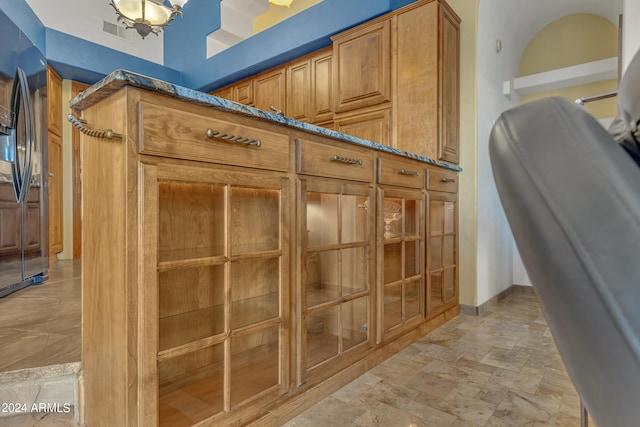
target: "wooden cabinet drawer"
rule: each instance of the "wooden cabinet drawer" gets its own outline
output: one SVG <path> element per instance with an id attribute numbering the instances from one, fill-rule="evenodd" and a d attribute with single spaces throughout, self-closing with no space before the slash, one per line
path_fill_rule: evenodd
<path id="1" fill-rule="evenodd" d="M 453 171 L 449 171 L 438 169 L 427 169 L 428 176 L 427 185 L 428 190 L 455 193 L 458 191 L 458 174 Z"/>
<path id="2" fill-rule="evenodd" d="M 374 153 L 370 150 L 365 150 L 361 151 L 345 147 L 337 147 L 320 143 L 303 140 L 296 140 L 297 160 L 297 173 L 359 181 L 372 181 L 374 168 Z"/>
<path id="3" fill-rule="evenodd" d="M 140 110 L 141 130 L 139 145 L 141 154 L 147 154 L 199 161 L 253 167 L 271 170 L 288 170 L 289 160 L 289 136 L 240 124 L 144 102 L 138 105 Z M 224 138 L 239 138 L 241 137 L 260 142 L 252 145 Z M 207 129 L 228 136 L 207 138 Z"/>
<path id="4" fill-rule="evenodd" d="M 406 160 L 385 158 L 379 157 L 377 165 L 377 183 L 412 188 L 423 188 L 425 180 L 424 177 L 424 166 Z"/>

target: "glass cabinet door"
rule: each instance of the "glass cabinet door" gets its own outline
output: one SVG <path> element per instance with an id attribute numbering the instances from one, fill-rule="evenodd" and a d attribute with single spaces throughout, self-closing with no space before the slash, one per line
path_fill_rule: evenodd
<path id="1" fill-rule="evenodd" d="M 381 339 L 393 332 L 404 330 L 404 325 L 423 318 L 424 283 L 423 272 L 424 258 L 424 229 L 423 225 L 424 199 L 421 192 L 381 190 L 379 214 L 381 230 L 382 250 L 380 254 L 381 277 L 380 298 L 382 316 L 381 323 Z"/>
<path id="2" fill-rule="evenodd" d="M 302 260 L 302 297 L 304 328 L 301 338 L 302 343 L 301 364 L 304 368 L 301 375 L 305 376 L 307 371 L 344 355 L 354 348 L 362 348 L 364 343 L 371 343 L 369 329 L 371 318 L 370 281 L 372 277 L 371 252 L 371 188 L 366 186 L 346 186 L 332 183 L 304 182 L 304 220 Z"/>
<path id="3" fill-rule="evenodd" d="M 429 316 L 433 316 L 456 301 L 457 293 L 457 226 L 456 198 L 455 194 L 437 193 L 430 193 L 429 228 L 430 247 L 429 268 L 430 283 L 429 302 Z"/>
<path id="4" fill-rule="evenodd" d="M 145 323 L 154 327 L 145 332 L 148 342 L 157 342 L 155 371 L 158 377 L 158 424 L 175 426 L 190 425 L 212 417 L 220 417 L 242 404 L 271 393 L 282 394 L 287 387 L 288 354 L 283 307 L 288 290 L 288 253 L 283 241 L 287 219 L 288 181 L 280 178 L 257 179 L 251 176 L 227 173 L 223 175 L 204 169 L 182 173 L 175 167 L 172 173 L 169 169 L 145 167 L 145 203 L 157 203 L 157 218 L 150 217 L 149 230 L 157 220 L 157 246 L 150 245 L 146 256 L 151 259 L 156 252 L 156 275 L 146 281 L 144 301 L 158 301 L 156 323 L 149 318 Z"/>

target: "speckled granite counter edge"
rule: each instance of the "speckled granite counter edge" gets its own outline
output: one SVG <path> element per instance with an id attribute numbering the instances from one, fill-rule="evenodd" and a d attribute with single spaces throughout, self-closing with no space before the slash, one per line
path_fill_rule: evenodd
<path id="1" fill-rule="evenodd" d="M 375 149 L 379 151 L 391 153 L 457 171 L 463 170 L 459 166 L 436 160 L 375 143 L 338 132 L 275 114 L 204 93 L 176 85 L 126 70 L 116 70 L 71 100 L 69 104 L 72 109 L 81 110 L 95 104 L 113 93 L 122 87 L 127 85 L 154 91 L 196 104 L 207 106 L 221 110 L 233 112 L 256 117 L 269 121 L 282 124 L 290 127 L 344 141 L 358 145 Z"/>

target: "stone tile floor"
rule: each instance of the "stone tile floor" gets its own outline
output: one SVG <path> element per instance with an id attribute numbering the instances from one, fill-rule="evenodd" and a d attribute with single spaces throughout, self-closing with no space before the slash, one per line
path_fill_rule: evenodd
<path id="1" fill-rule="evenodd" d="M 511 295 L 480 317 L 461 315 L 419 340 L 288 422 L 285 427 L 314 426 L 437 426 L 579 426 L 579 399 L 565 369 L 534 294 L 517 293 Z"/>
<path id="2" fill-rule="evenodd" d="M 562 363 L 535 296 L 527 293 L 516 293 L 511 295 L 480 317 L 461 315 L 406 348 L 285 424 L 286 427 L 375 426 L 437 426 L 579 426 L 579 399 Z M 40 426 L 74 426 L 73 415 L 49 414 L 32 415 L 2 419 L 0 424 L 7 427 Z"/>
<path id="3" fill-rule="evenodd" d="M 81 336 L 81 269 L 80 260 L 74 261 L 58 261 L 52 264 L 49 270 L 49 279 L 42 284 L 26 288 L 0 299 L 0 373 L 57 364 L 80 362 Z"/>

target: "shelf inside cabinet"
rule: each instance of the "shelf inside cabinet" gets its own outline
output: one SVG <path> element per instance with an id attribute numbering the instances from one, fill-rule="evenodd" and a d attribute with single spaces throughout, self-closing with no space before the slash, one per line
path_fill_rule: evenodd
<path id="1" fill-rule="evenodd" d="M 279 316 L 280 308 L 279 299 L 280 295 L 277 291 L 267 294 L 232 302 L 232 328 L 238 328 L 261 322 L 266 320 L 273 319 Z"/>
<path id="2" fill-rule="evenodd" d="M 159 416 L 161 426 L 188 426 L 223 411 L 225 399 L 225 390 L 224 344 L 212 346 L 169 359 L 158 362 L 159 380 Z M 231 362 L 229 368 L 229 403 L 232 408 L 249 399 L 279 385 L 279 326 L 273 326 L 256 332 L 234 337 L 231 342 Z"/>
<path id="3" fill-rule="evenodd" d="M 224 305 L 216 305 L 218 306 L 209 307 L 159 319 L 159 350 L 162 351 L 185 344 L 222 333 L 224 330 Z"/>
<path id="4" fill-rule="evenodd" d="M 158 362 L 159 388 L 159 402 L 158 406 L 160 426 L 189 426 L 222 411 L 224 407 L 224 344 L 219 344 Z"/>

